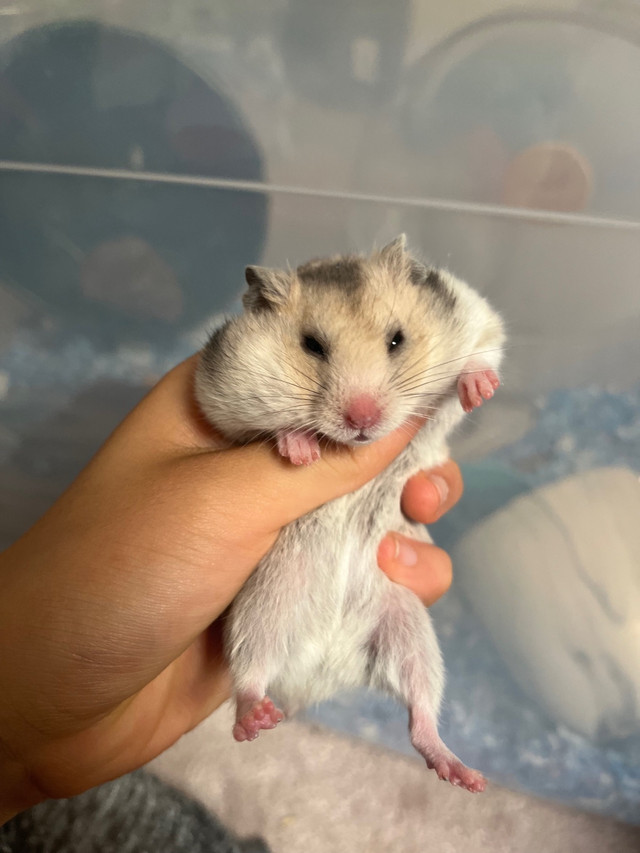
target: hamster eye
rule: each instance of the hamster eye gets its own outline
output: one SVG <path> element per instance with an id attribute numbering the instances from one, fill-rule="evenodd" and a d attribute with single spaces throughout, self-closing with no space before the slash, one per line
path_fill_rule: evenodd
<path id="1" fill-rule="evenodd" d="M 320 358 L 326 358 L 326 351 L 322 344 L 314 337 L 310 335 L 305 335 L 302 339 L 302 345 L 304 349 L 311 354 Z"/>
<path id="2" fill-rule="evenodd" d="M 399 328 L 391 339 L 388 344 L 388 352 L 391 353 L 398 350 L 405 340 L 403 332 Z"/>

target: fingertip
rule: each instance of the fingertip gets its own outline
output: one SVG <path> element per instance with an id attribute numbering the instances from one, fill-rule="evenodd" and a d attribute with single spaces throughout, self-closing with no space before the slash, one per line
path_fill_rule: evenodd
<path id="1" fill-rule="evenodd" d="M 432 470 L 431 473 L 443 477 L 446 481 L 449 489 L 449 493 L 447 499 L 444 504 L 442 511 L 445 512 L 457 503 L 460 499 L 464 491 L 464 484 L 461 470 L 458 464 L 454 460 L 448 459 L 444 464 Z"/>
<path id="2" fill-rule="evenodd" d="M 386 572 L 388 569 L 392 570 L 396 551 L 396 546 L 394 538 L 392 535 L 388 535 L 383 538 L 378 548 L 377 557 L 378 564 L 381 569 Z"/>
<path id="3" fill-rule="evenodd" d="M 451 587 L 453 580 L 453 565 L 452 560 L 448 552 L 436 546 L 430 546 L 431 550 L 431 563 L 430 567 L 431 583 L 430 599 L 426 602 L 428 605 L 434 602 L 445 594 Z"/>
<path id="4" fill-rule="evenodd" d="M 381 542 L 378 551 L 378 565 L 392 581 L 408 588 L 417 595 L 426 606 L 430 606 L 449 590 L 452 582 L 452 562 L 447 552 L 431 544 L 420 543 L 397 534 L 389 534 Z M 414 565 L 409 565 L 402 557 L 403 548 L 412 550 L 416 554 Z"/>
<path id="5" fill-rule="evenodd" d="M 433 482 L 428 472 L 421 471 L 409 480 L 405 485 L 402 495 L 402 507 L 405 514 L 414 520 L 426 524 L 434 522 L 437 517 L 442 505 L 441 494 L 437 482 Z"/>
<path id="6" fill-rule="evenodd" d="M 404 513 L 414 520 L 426 524 L 431 524 L 435 522 L 458 502 L 463 492 L 463 483 L 462 476 L 459 466 L 452 460 L 448 460 L 444 464 L 428 471 L 421 471 L 409 480 L 405 486 L 402 496 L 402 506 Z"/>
<path id="7" fill-rule="evenodd" d="M 425 556 L 425 569 L 414 591 L 426 606 L 431 606 L 447 592 L 451 586 L 453 578 L 452 562 L 448 553 L 434 545 L 427 545 L 428 552 Z"/>

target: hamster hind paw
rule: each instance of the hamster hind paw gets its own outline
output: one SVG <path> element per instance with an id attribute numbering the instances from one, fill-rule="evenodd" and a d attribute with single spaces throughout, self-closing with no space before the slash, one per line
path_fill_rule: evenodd
<path id="1" fill-rule="evenodd" d="M 254 740 L 258 736 L 260 731 L 266 729 L 273 729 L 284 717 L 283 712 L 277 708 L 267 696 L 258 701 L 238 699 L 237 719 L 233 729 L 233 737 L 238 742 Z"/>
<path id="2" fill-rule="evenodd" d="M 438 755 L 432 759 L 426 759 L 428 768 L 435 770 L 440 780 L 449 781 L 452 785 L 463 788 L 472 793 L 480 793 L 484 791 L 486 786 L 486 781 L 481 773 L 466 766 L 452 753 L 447 751 L 443 754 Z"/>
<path id="3" fill-rule="evenodd" d="M 424 758 L 429 769 L 433 769 L 441 780 L 447 781 L 472 793 L 479 793 L 485 790 L 486 781 L 480 772 L 466 766 L 443 742 L 438 734 L 437 729 L 432 717 L 424 715 L 411 710 L 411 740 L 414 747 Z"/>

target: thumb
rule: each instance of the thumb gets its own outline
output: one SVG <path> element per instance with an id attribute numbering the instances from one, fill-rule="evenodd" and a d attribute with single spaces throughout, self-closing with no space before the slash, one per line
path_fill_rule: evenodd
<path id="1" fill-rule="evenodd" d="M 432 544 L 417 541 L 396 533 L 391 533 L 386 536 L 379 545 L 377 556 L 379 566 L 391 580 L 411 589 L 423 602 L 426 606 L 430 606 L 448 590 L 452 581 L 452 560 L 445 551 Z"/>

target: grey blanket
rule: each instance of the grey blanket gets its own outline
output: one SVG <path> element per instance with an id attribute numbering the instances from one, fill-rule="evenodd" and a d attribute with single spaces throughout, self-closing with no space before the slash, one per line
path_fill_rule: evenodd
<path id="1" fill-rule="evenodd" d="M 19 815 L 0 828 L 0 853 L 184 853 L 269 853 L 268 847 L 259 839 L 240 840 L 231 835 L 217 819 L 196 802 L 147 773 L 139 771 L 70 799 L 45 802 Z"/>

